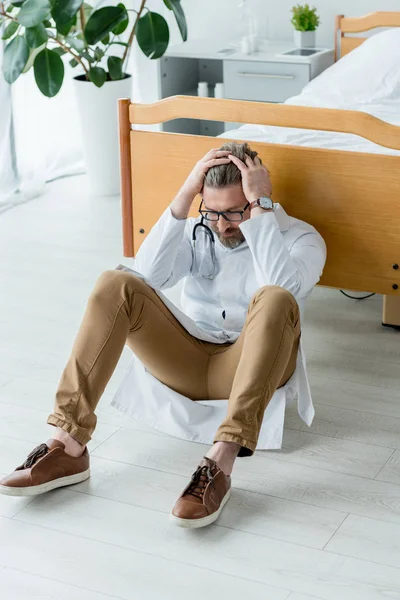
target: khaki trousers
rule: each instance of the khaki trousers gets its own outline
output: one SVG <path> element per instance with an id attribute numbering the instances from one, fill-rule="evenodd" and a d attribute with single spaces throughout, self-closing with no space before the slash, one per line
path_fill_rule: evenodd
<path id="1" fill-rule="evenodd" d="M 214 441 L 234 441 L 241 445 L 238 456 L 251 456 L 256 447 L 265 409 L 275 390 L 284 385 L 294 372 L 300 336 L 300 315 L 297 302 L 290 292 L 278 286 L 266 286 L 259 288 L 250 301 L 243 329 L 235 343 L 211 343 L 194 338 L 172 314 L 152 288 L 134 274 L 119 270 L 108 270 L 100 275 L 89 298 L 81 326 L 75 339 L 70 357 L 62 374 L 56 394 L 54 412 L 49 415 L 47 422 L 64 430 L 84 445 L 89 441 L 96 425 L 95 409 L 126 344 L 155 377 L 174 390 L 196 401 L 203 399 L 229 399 L 226 417 L 215 433 Z"/>

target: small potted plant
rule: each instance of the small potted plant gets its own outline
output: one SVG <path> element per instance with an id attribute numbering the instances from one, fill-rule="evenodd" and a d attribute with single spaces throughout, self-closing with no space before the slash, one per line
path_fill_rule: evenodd
<path id="1" fill-rule="evenodd" d="M 315 32 L 320 23 L 320 19 L 316 11 L 315 7 L 311 8 L 307 3 L 303 5 L 298 4 L 292 7 L 291 11 L 292 13 L 292 17 L 291 22 L 294 27 L 294 42 L 297 47 L 302 48 L 310 48 L 315 47 Z"/>
<path id="2" fill-rule="evenodd" d="M 5 42 L 2 70 L 6 83 L 13 84 L 19 76 L 32 68 L 37 86 L 42 94 L 50 98 L 55 96 L 62 88 L 66 63 L 78 72 L 74 79 L 78 105 L 81 117 L 86 164 L 92 191 L 97 194 L 112 195 L 119 192 L 119 169 L 117 107 L 117 98 L 130 97 L 131 85 L 131 76 L 127 71 L 129 54 L 135 38 L 142 52 L 150 59 L 158 59 L 166 52 L 169 42 L 169 25 L 162 15 L 147 9 L 146 0 L 141 0 L 138 10 L 127 8 L 122 2 L 115 6 L 103 6 L 97 9 L 83 0 L 0 0 L 0 23 L 3 29 L 2 38 Z M 187 24 L 180 0 L 163 0 L 164 5 L 174 16 L 184 42 L 187 38 Z"/>

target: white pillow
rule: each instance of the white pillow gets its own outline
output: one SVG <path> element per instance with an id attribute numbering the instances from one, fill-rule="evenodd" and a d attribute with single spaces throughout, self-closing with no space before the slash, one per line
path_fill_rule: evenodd
<path id="1" fill-rule="evenodd" d="M 400 99 L 400 28 L 393 28 L 374 35 L 369 38 L 358 47 L 339 60 L 306 85 L 299 96 L 290 99 L 285 103 L 292 104 L 297 104 L 296 98 L 301 103 L 308 100 L 311 105 L 324 106 L 345 106 L 390 100 Z"/>

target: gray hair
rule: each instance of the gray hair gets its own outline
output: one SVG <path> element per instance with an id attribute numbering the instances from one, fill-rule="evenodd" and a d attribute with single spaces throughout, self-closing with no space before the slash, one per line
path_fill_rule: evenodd
<path id="1" fill-rule="evenodd" d="M 207 172 L 204 179 L 204 186 L 215 188 L 220 188 L 228 186 L 236 185 L 241 183 L 241 173 L 238 167 L 232 162 L 219 165 L 210 168 Z M 242 143 L 233 141 L 224 143 L 218 150 L 227 150 L 234 156 L 235 156 L 244 162 L 247 154 L 253 159 L 259 154 L 255 151 L 251 150 L 250 146 L 246 142 Z M 259 156 L 260 163 L 262 162 Z"/>

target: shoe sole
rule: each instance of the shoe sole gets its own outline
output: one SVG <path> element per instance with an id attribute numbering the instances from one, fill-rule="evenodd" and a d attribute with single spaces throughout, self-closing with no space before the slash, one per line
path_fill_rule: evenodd
<path id="1" fill-rule="evenodd" d="M 39 495 L 60 487 L 76 484 L 82 482 L 90 477 L 90 468 L 85 471 L 77 474 L 56 479 L 36 486 L 22 487 L 13 487 L 2 485 L 0 485 L 0 494 L 11 496 L 21 496 L 23 497 Z"/>
<path id="2" fill-rule="evenodd" d="M 217 520 L 223 508 L 229 499 L 231 494 L 231 487 L 224 497 L 218 510 L 206 517 L 199 519 L 185 519 L 177 517 L 171 512 L 169 516 L 170 521 L 176 525 L 180 527 L 187 528 L 198 528 L 206 526 L 212 523 Z"/>

